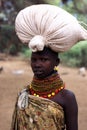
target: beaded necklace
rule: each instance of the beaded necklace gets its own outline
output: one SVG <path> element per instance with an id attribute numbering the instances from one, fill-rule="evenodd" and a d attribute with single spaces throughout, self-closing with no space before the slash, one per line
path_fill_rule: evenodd
<path id="1" fill-rule="evenodd" d="M 29 85 L 29 90 L 32 95 L 39 97 L 48 98 L 52 98 L 54 96 L 60 91 L 65 88 L 65 86 L 63 82 L 59 76 L 58 73 L 56 73 L 43 80 L 38 80 L 38 79 L 34 77 L 32 81 L 30 87 Z"/>

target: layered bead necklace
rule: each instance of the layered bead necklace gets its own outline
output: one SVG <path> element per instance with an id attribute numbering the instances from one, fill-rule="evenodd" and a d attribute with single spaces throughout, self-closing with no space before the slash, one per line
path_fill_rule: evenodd
<path id="1" fill-rule="evenodd" d="M 59 76 L 58 73 L 56 73 L 43 80 L 38 80 L 38 79 L 34 77 L 32 81 L 30 87 L 29 85 L 29 90 L 32 95 L 39 97 L 48 98 L 52 98 L 54 96 L 60 91 L 65 88 L 65 86 L 63 82 Z"/>

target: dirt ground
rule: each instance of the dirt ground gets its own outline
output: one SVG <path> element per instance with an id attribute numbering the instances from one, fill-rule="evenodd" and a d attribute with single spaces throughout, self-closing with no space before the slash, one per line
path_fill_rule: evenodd
<path id="1" fill-rule="evenodd" d="M 12 115 L 14 108 L 15 101 L 17 94 L 20 90 L 22 88 L 28 84 L 29 84 L 32 78 L 33 74 L 31 70 L 30 65 L 28 61 L 25 61 L 19 58 L 13 57 L 9 57 L 3 58 L 1 55 L 0 60 L 0 130 L 10 130 L 10 127 Z M 59 68 L 59 72 L 62 78 L 65 82 L 66 84 L 66 88 L 70 89 L 71 90 L 75 93 L 78 104 L 79 110 L 79 120 L 78 118 L 79 124 L 79 130 L 87 130 L 87 107 L 86 109 L 87 103 L 87 98 L 86 100 L 87 92 L 87 70 L 85 76 L 83 76 L 78 73 L 79 69 L 74 69 L 65 67 L 60 65 Z M 1 68 L 2 67 L 4 68 Z"/>

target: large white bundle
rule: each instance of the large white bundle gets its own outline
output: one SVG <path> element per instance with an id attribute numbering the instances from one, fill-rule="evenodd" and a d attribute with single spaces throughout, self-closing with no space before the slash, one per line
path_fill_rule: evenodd
<path id="1" fill-rule="evenodd" d="M 20 40 L 24 43 L 28 43 L 33 52 L 43 50 L 44 46 L 48 46 L 49 47 L 53 50 L 57 52 L 62 52 L 66 51 L 79 41 L 83 40 L 87 40 L 87 30 L 84 29 L 78 22 L 75 17 L 70 14 L 64 10 L 60 8 L 53 5 L 42 4 L 38 5 L 34 5 L 27 7 L 19 12 L 16 18 L 15 25 L 16 32 Z"/>

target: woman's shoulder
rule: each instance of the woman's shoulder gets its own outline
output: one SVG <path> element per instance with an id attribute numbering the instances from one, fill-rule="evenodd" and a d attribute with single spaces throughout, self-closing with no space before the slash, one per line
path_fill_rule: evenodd
<path id="1" fill-rule="evenodd" d="M 61 97 L 64 101 L 66 103 L 70 103 L 68 102 L 72 103 L 70 102 L 74 103 L 76 101 L 76 97 L 74 92 L 70 90 L 66 89 L 62 89 L 64 90 L 60 92 L 62 93 L 60 93 Z"/>
<path id="2" fill-rule="evenodd" d="M 17 104 L 18 108 L 23 109 L 25 109 L 28 105 L 28 97 L 29 93 L 28 90 L 29 92 L 28 87 L 25 87 L 21 89 L 17 96 L 16 106 Z"/>
<path id="3" fill-rule="evenodd" d="M 25 92 L 28 92 L 29 90 L 29 85 L 28 85 L 21 87 L 17 94 L 18 96 Z"/>
<path id="4" fill-rule="evenodd" d="M 71 106 L 72 108 L 73 105 L 77 105 L 76 97 L 74 92 L 70 90 L 66 89 L 62 90 L 64 91 L 61 91 L 60 95 L 61 93 L 61 97 L 63 101 L 65 107 Z"/>
<path id="5" fill-rule="evenodd" d="M 68 89 L 63 89 L 61 92 L 62 97 L 70 98 L 71 96 L 71 98 L 74 97 L 75 97 L 75 93 L 72 91 Z"/>
<path id="6" fill-rule="evenodd" d="M 72 104 L 72 105 L 76 102 L 76 98 L 74 92 L 70 90 L 66 89 L 64 89 L 60 91 L 53 99 L 53 101 L 54 101 L 59 104 L 63 107 L 65 107 L 70 104 Z"/>

